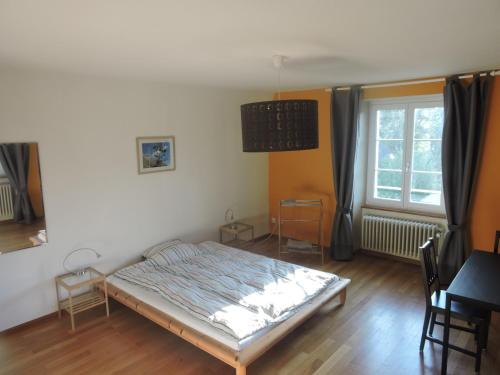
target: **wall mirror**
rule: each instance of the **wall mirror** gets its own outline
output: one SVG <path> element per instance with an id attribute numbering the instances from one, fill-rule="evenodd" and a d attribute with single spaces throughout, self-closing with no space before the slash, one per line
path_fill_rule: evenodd
<path id="1" fill-rule="evenodd" d="M 47 238 L 39 162 L 38 143 L 0 143 L 0 254 L 42 245 L 47 242 Z"/>

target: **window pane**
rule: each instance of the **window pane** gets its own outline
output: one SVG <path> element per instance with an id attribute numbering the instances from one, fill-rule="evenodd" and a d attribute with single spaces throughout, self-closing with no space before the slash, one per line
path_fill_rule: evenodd
<path id="1" fill-rule="evenodd" d="M 401 201 L 401 197 L 402 183 L 403 176 L 402 172 L 384 171 L 376 171 L 375 192 L 375 198 L 384 199 L 389 199 L 394 200 Z"/>
<path id="2" fill-rule="evenodd" d="M 441 191 L 442 178 L 441 174 L 431 173 L 412 173 L 411 184 L 411 189 L 419 189 L 430 190 Z"/>
<path id="3" fill-rule="evenodd" d="M 412 173 L 411 184 L 411 188 L 410 201 L 413 203 L 420 203 L 425 204 L 440 205 L 441 201 L 441 192 L 442 178 L 441 174 L 431 173 Z"/>
<path id="4" fill-rule="evenodd" d="M 440 191 L 434 192 L 426 192 L 412 191 L 410 196 L 411 202 L 416 203 L 435 205 L 439 206 L 440 205 L 441 193 Z"/>
<path id="5" fill-rule="evenodd" d="M 404 134 L 405 118 L 405 109 L 381 109 L 377 111 L 377 139 L 403 139 Z"/>
<path id="6" fill-rule="evenodd" d="M 381 109 L 377 110 L 377 142 L 376 169 L 391 169 L 397 171 L 376 171 L 374 192 L 375 198 L 402 201 L 402 187 L 403 175 L 402 171 L 404 155 L 403 150 L 404 145 L 405 117 L 406 111 L 403 107 L 402 109 Z"/>
<path id="7" fill-rule="evenodd" d="M 441 172 L 441 141 L 413 141 L 413 155 L 412 170 L 423 171 L 428 171 Z"/>
<path id="8" fill-rule="evenodd" d="M 373 180 L 369 182 L 369 187 L 367 199 L 385 201 L 387 206 L 396 206 L 405 209 L 423 205 L 438 206 L 442 204 L 441 146 L 444 118 L 444 110 L 438 98 L 429 96 L 428 98 L 402 102 L 395 101 L 374 106 L 370 111 L 374 116 L 376 139 L 370 140 L 372 149 L 376 153 L 371 155 L 375 170 L 370 172 Z M 412 115 L 408 118 L 409 110 Z"/>
<path id="9" fill-rule="evenodd" d="M 377 187 L 375 190 L 375 198 L 384 199 L 389 199 L 394 200 L 401 201 L 401 191 L 392 189 L 384 188 Z"/>
<path id="10" fill-rule="evenodd" d="M 402 172 L 382 171 L 377 171 L 376 182 L 376 186 L 379 187 L 392 187 L 401 188 L 402 186 Z"/>
<path id="11" fill-rule="evenodd" d="M 403 163 L 403 141 L 377 141 L 377 168 L 382 169 L 396 169 L 401 170 Z"/>
<path id="12" fill-rule="evenodd" d="M 416 108 L 414 112 L 414 139 L 442 139 L 444 115 L 443 107 L 436 107 L 432 108 Z"/>

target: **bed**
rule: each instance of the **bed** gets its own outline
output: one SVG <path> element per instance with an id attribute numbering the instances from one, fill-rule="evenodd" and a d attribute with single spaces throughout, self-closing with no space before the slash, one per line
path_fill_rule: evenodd
<path id="1" fill-rule="evenodd" d="M 164 244 L 146 255 L 146 260 L 121 269 L 107 277 L 108 295 L 116 300 L 236 369 L 236 375 L 245 375 L 247 366 L 332 299 L 339 296 L 340 304 L 344 304 L 349 280 L 336 275 L 310 269 L 208 241 L 196 245 L 175 241 Z"/>

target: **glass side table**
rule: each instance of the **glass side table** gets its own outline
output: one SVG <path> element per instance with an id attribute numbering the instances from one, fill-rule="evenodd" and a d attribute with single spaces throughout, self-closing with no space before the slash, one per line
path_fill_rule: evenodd
<path id="1" fill-rule="evenodd" d="M 75 327 L 74 316 L 79 313 L 100 305 L 105 304 L 107 317 L 109 317 L 109 311 L 106 276 L 98 271 L 91 267 L 86 267 L 82 276 L 77 276 L 73 273 L 69 273 L 55 277 L 56 290 L 58 306 L 58 315 L 61 319 L 63 309 L 70 315 L 71 323 L 71 330 L 75 332 Z M 67 292 L 68 297 L 61 300 L 60 293 L 61 288 Z M 88 289 L 82 293 L 82 289 Z"/>
<path id="2" fill-rule="evenodd" d="M 232 236 L 234 240 L 238 239 L 239 235 L 247 231 L 251 231 L 251 239 L 254 240 L 254 226 L 250 224 L 240 223 L 242 222 L 236 222 L 224 225 L 219 227 L 219 237 L 220 243 L 224 243 L 223 240 L 223 235 L 224 233 L 228 234 Z"/>

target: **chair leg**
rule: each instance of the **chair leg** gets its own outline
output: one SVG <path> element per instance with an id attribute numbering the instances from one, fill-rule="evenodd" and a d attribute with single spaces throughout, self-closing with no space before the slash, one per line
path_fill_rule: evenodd
<path id="1" fill-rule="evenodd" d="M 428 327 L 431 313 L 430 308 L 426 308 L 425 316 L 423 326 L 421 339 L 420 346 L 420 351 L 422 352 L 424 348 L 426 336 L 427 336 Z"/>
<path id="2" fill-rule="evenodd" d="M 485 322 L 484 323 L 484 328 L 483 343 L 482 347 L 485 351 L 487 349 L 489 332 L 491 320 L 491 312 L 490 312 Z"/>
<path id="3" fill-rule="evenodd" d="M 437 313 L 435 312 L 434 311 L 431 315 L 430 325 L 429 330 L 429 335 L 432 336 L 433 336 L 433 332 L 436 319 Z"/>
<path id="4" fill-rule="evenodd" d="M 480 371 L 482 353 L 482 349 L 484 340 L 485 329 L 484 331 L 485 323 L 487 322 L 483 322 L 475 327 L 477 327 L 477 339 L 476 348 L 475 365 L 475 369 L 476 373 L 479 373 Z"/>

